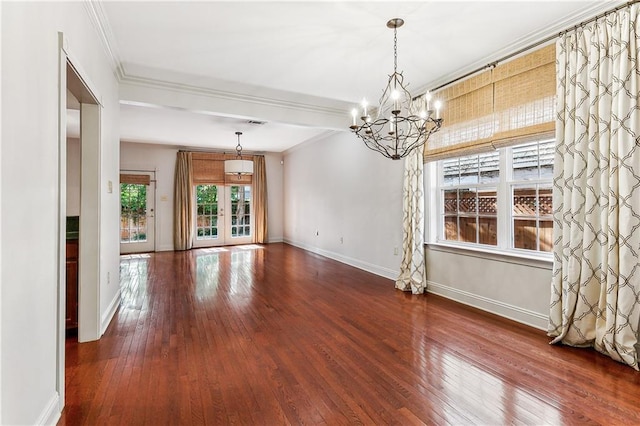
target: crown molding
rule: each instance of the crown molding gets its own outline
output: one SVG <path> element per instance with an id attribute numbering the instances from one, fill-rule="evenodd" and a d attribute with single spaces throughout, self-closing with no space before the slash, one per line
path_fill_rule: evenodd
<path id="1" fill-rule="evenodd" d="M 565 31 L 575 26 L 584 21 L 611 10 L 628 2 L 619 0 L 603 0 L 590 5 L 580 12 L 560 20 L 551 23 L 545 28 L 541 30 L 533 32 L 516 40 L 507 47 L 497 51 L 461 69 L 455 71 L 455 74 L 441 77 L 426 84 L 420 86 L 415 92 L 417 94 L 425 93 L 433 88 L 446 84 L 460 76 L 490 65 L 500 58 L 503 58 L 535 45 L 537 47 L 541 41 Z"/>
<path id="2" fill-rule="evenodd" d="M 114 35 L 103 7 L 102 2 L 98 0 L 84 0 L 83 4 L 91 23 L 96 31 L 98 35 L 102 45 L 115 73 L 116 77 L 119 81 L 126 75 L 115 40 Z"/>

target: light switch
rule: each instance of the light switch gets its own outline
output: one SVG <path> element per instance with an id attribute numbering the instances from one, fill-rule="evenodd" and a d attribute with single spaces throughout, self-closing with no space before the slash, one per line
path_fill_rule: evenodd
<path id="1" fill-rule="evenodd" d="M 111 180 L 109 180 L 108 183 L 108 193 L 112 193 L 113 191 L 113 185 Z"/>

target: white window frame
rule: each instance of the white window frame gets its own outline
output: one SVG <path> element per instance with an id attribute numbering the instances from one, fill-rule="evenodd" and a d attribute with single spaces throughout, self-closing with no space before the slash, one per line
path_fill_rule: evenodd
<path id="1" fill-rule="evenodd" d="M 425 211 L 428 222 L 425 227 L 425 240 L 428 245 L 432 245 L 514 257 L 525 259 L 540 260 L 547 262 L 551 262 L 553 258 L 552 252 L 546 252 L 514 248 L 513 205 L 512 189 L 520 184 L 537 185 L 553 184 L 553 179 L 540 179 L 520 181 L 513 181 L 512 147 L 497 148 L 499 155 L 500 178 L 498 183 L 444 186 L 442 161 L 435 161 L 425 164 L 425 188 L 428 188 Z M 468 242 L 444 240 L 444 198 L 441 194 L 444 189 L 466 187 L 483 187 L 481 186 L 497 187 L 497 246 Z M 551 140 L 547 137 L 541 137 L 537 142 L 545 142 Z"/>

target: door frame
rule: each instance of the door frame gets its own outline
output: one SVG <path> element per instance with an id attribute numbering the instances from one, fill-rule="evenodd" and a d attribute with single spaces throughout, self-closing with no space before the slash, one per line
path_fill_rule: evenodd
<path id="1" fill-rule="evenodd" d="M 120 174 L 139 174 L 141 175 L 146 174 L 150 175 L 150 186 L 149 190 L 153 195 L 152 212 L 153 210 L 153 240 L 152 249 L 149 251 L 128 251 L 125 253 L 122 252 L 122 243 L 120 243 L 120 248 L 119 250 L 120 254 L 128 254 L 146 252 L 155 252 L 157 248 L 158 222 L 157 217 L 158 213 L 157 204 L 157 182 L 156 178 L 157 172 L 156 170 L 130 169 L 121 169 Z M 120 193 L 120 182 L 118 182 L 118 192 Z M 120 232 L 120 225 L 118 228 L 118 232 Z M 118 195 L 120 201 L 120 195 L 119 196 Z"/>
<path id="2" fill-rule="evenodd" d="M 64 34 L 59 31 L 58 36 L 59 79 L 58 106 L 58 217 L 57 229 L 58 239 L 57 253 L 58 257 L 56 343 L 57 341 L 56 362 L 56 387 L 58 408 L 61 413 L 65 404 L 65 352 L 66 330 L 66 206 L 67 192 L 66 188 L 67 144 L 66 120 L 67 110 L 67 89 L 81 102 L 81 176 L 79 253 L 78 300 L 78 341 L 98 340 L 101 334 L 100 307 L 100 259 L 101 163 L 100 159 L 101 145 L 101 98 L 77 59 L 70 50 Z"/>

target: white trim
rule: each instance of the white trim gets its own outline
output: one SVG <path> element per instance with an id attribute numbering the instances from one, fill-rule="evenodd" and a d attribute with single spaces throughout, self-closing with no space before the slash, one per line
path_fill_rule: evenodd
<path id="1" fill-rule="evenodd" d="M 490 246 L 486 246 L 458 243 L 452 243 L 439 242 L 435 243 L 429 243 L 425 244 L 428 250 L 438 251 L 447 253 L 451 253 L 465 256 L 491 260 L 505 263 L 509 263 L 548 270 L 552 270 L 553 259 L 551 253 L 542 253 L 538 256 L 537 253 L 526 253 L 517 251 L 507 251 L 490 248 Z"/>
<path id="2" fill-rule="evenodd" d="M 273 97 L 257 96 L 250 93 L 251 90 L 255 92 L 256 86 L 243 88 L 246 92 L 235 92 L 177 82 L 161 79 L 130 75 L 124 75 L 119 81 L 121 85 L 158 89 L 210 98 L 241 102 L 307 112 L 326 114 L 340 118 L 345 117 L 346 105 L 340 104 L 336 100 L 314 97 L 307 95 L 296 95 L 308 99 L 308 102 L 291 101 L 283 99 L 287 92 L 279 92 L 274 89 L 268 89 L 275 91 L 274 95 L 280 95 L 280 99 Z M 125 99 L 121 97 L 121 104 L 140 105 L 136 100 Z M 332 102 L 334 106 L 323 106 L 327 102 Z M 315 99 L 323 102 L 312 103 Z"/>
<path id="3" fill-rule="evenodd" d="M 40 425 L 56 425 L 61 416 L 61 412 L 59 409 L 60 397 L 58 393 L 54 393 L 54 394 L 46 405 L 46 407 L 40 415 L 35 423 L 35 424 Z"/>
<path id="4" fill-rule="evenodd" d="M 546 331 L 548 322 L 548 316 L 543 314 L 495 300 L 428 280 L 427 283 L 427 292 L 441 296 L 466 305 L 507 318 L 520 323 L 542 330 Z"/>
<path id="5" fill-rule="evenodd" d="M 59 79 L 58 86 L 58 172 L 58 183 L 56 197 L 58 201 L 57 209 L 58 217 L 57 229 L 58 239 L 58 246 L 56 254 L 58 261 L 57 282 L 56 351 L 56 395 L 58 395 L 58 414 L 63 410 L 65 397 L 65 348 L 66 326 L 66 216 L 67 184 L 66 167 L 67 163 L 66 110 L 67 87 L 66 83 L 67 77 L 67 55 L 64 48 L 66 41 L 62 32 L 58 32 Z"/>
<path id="6" fill-rule="evenodd" d="M 102 336 L 106 330 L 117 311 L 119 307 L 121 298 L 121 290 L 119 287 L 117 291 L 101 319 L 101 327 L 100 336 Z"/>
<path id="7" fill-rule="evenodd" d="M 395 281 L 399 275 L 399 271 L 394 270 L 382 267 L 337 253 L 308 245 L 304 243 L 298 242 L 285 238 L 284 243 L 306 250 L 351 266 Z"/>
<path id="8" fill-rule="evenodd" d="M 91 23 L 98 34 L 101 43 L 105 51 L 107 58 L 111 64 L 117 79 L 120 80 L 125 74 L 115 37 L 112 30 L 102 3 L 98 1 L 84 0 L 83 3 L 88 16 Z"/>
<path id="9" fill-rule="evenodd" d="M 267 242 L 268 244 L 275 243 L 284 243 L 284 238 L 282 237 L 277 237 L 273 238 L 269 238 Z"/>
<path id="10" fill-rule="evenodd" d="M 2 349 L 2 317 L 2 309 L 0 303 L 0 360 L 3 354 Z M 2 138 L 2 102 L 0 102 L 0 141 Z M 2 397 L 2 386 L 0 386 L 0 422 L 2 418 L 2 401 L 4 400 Z M 2 34 L 2 1 L 0 1 L 0 34 Z M 2 69 L 2 44 L 0 41 L 0 75 L 2 75 L 1 71 Z M 3 373 L 2 363 L 0 361 L 0 383 L 5 383 L 2 379 Z M 2 244 L 0 244 L 0 271 L 2 271 Z M 2 80 L 0 77 L 0 101 L 2 98 Z M 0 208 L 0 235 L 2 235 L 1 216 L 2 209 Z M 0 166 L 0 188 L 2 187 L 1 182 L 2 184 L 1 164 Z M 1 188 L 0 190 L 0 207 L 2 205 Z M 2 155 L 2 144 L 0 144 L 0 159 Z M 2 288 L 3 282 L 0 277 L 0 288 Z"/>

